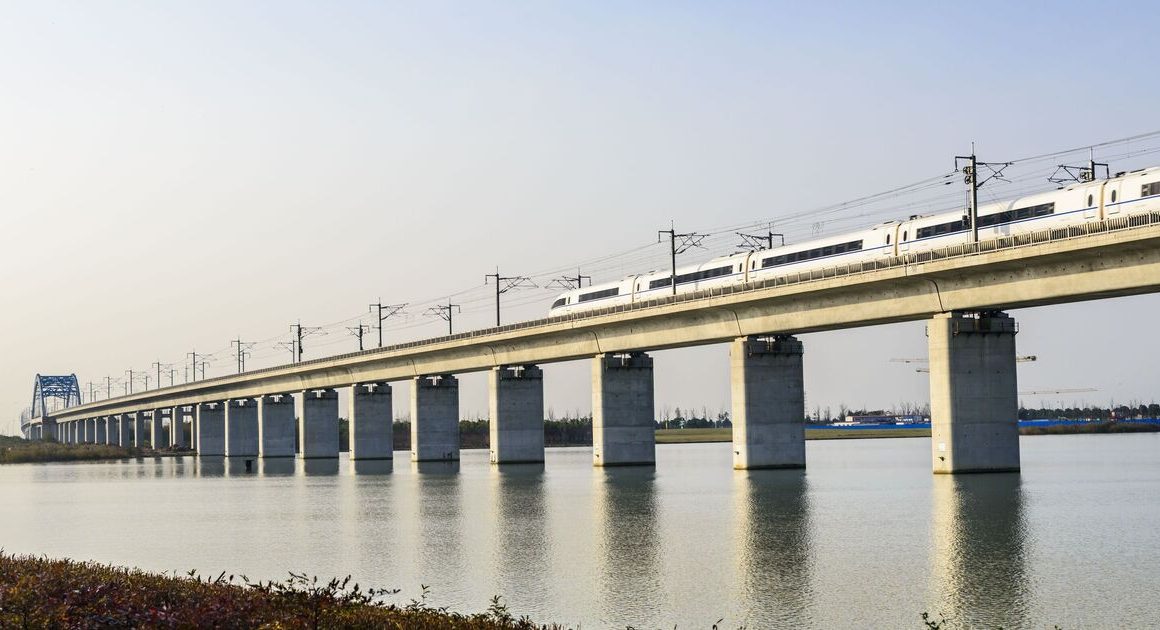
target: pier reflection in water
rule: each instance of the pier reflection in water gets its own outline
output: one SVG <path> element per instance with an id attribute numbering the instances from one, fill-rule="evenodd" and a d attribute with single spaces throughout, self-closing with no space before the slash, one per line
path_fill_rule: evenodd
<path id="1" fill-rule="evenodd" d="M 544 463 L 494 465 L 490 470 L 492 498 L 490 503 L 491 539 L 489 547 L 492 551 L 491 571 L 499 594 L 509 597 L 518 593 L 532 600 L 542 600 L 548 592 L 549 542 L 548 521 L 544 495 Z"/>
<path id="2" fill-rule="evenodd" d="M 810 597 L 811 529 L 805 470 L 755 470 L 736 472 L 734 485 L 736 566 L 740 599 L 748 604 L 740 612 L 738 622 L 747 627 L 799 627 L 807 625 Z"/>
<path id="3" fill-rule="evenodd" d="M 932 613 L 942 615 L 963 627 L 994 627 L 1017 628 L 1028 625 L 1027 615 L 1028 583 L 1026 532 L 1020 474 L 1016 473 L 977 475 L 937 475 L 933 477 L 932 515 L 933 565 L 931 575 L 935 604 Z"/>
<path id="4" fill-rule="evenodd" d="M 659 538 L 655 483 L 656 471 L 651 467 L 616 467 L 597 470 L 593 476 L 593 500 L 596 528 L 599 533 L 597 548 L 593 550 L 597 557 L 597 576 L 601 625 L 643 625 L 655 616 L 655 607 L 663 600 L 661 579 L 658 573 Z"/>

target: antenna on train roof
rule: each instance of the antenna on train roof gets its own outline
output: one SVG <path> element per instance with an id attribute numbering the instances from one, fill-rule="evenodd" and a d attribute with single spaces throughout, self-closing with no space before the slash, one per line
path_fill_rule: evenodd
<path id="1" fill-rule="evenodd" d="M 1104 179 L 1110 179 L 1110 169 L 1108 163 L 1097 163 L 1094 159 L 1094 149 L 1089 147 L 1089 160 L 1087 166 L 1058 165 L 1056 170 L 1048 179 L 1049 182 L 1057 184 L 1065 184 L 1071 182 L 1084 183 L 1094 181 L 1096 176 L 1096 168 L 1102 166 L 1104 169 Z"/>

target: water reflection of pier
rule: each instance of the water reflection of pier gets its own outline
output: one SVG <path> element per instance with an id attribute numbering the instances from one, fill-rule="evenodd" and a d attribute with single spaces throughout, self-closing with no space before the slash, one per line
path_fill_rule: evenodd
<path id="1" fill-rule="evenodd" d="M 490 471 L 494 500 L 492 505 L 493 523 L 493 563 L 499 593 L 507 596 L 511 602 L 517 597 L 522 601 L 542 602 L 548 600 L 548 568 L 550 564 L 550 533 L 546 525 L 548 518 L 545 504 L 544 463 L 494 465 Z"/>
<path id="2" fill-rule="evenodd" d="M 932 613 L 941 614 L 958 627 L 1022 627 L 1026 625 L 1027 599 L 1027 565 L 1023 497 L 1018 473 L 962 476 L 935 476 L 933 480 L 933 542 L 934 552 L 932 577 L 936 606 Z"/>
<path id="3" fill-rule="evenodd" d="M 601 618 L 605 625 L 641 625 L 641 621 L 652 617 L 651 604 L 660 600 L 662 586 L 658 568 L 659 555 L 655 471 L 652 467 L 604 468 L 595 475 L 594 512 L 598 535 L 596 552 Z"/>
<path id="4" fill-rule="evenodd" d="M 803 627 L 808 620 L 807 610 L 811 597 L 810 577 L 811 551 L 810 508 L 806 493 L 807 485 L 804 470 L 753 470 L 737 472 L 735 490 L 736 504 L 735 533 L 738 583 L 743 608 L 738 622 L 745 627 Z"/>

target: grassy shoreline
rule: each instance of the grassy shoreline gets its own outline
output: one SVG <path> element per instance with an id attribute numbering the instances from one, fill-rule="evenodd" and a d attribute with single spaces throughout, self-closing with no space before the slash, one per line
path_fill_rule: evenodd
<path id="1" fill-rule="evenodd" d="M 96 444 L 67 444 L 51 441 L 32 441 L 6 436 L 0 436 L 0 464 L 25 463 L 41 463 L 95 461 L 182 455 L 193 453 L 188 450 L 163 449 L 159 450 Z"/>
<path id="2" fill-rule="evenodd" d="M 349 628 L 555 630 L 563 626 L 537 624 L 526 618 L 515 619 L 497 596 L 485 613 L 466 615 L 435 608 L 426 603 L 426 591 L 403 606 L 386 602 L 400 591 L 364 590 L 348 579 L 323 582 L 292 573 L 284 582 L 250 582 L 244 575 L 201 579 L 192 572 L 185 576 L 169 576 L 90 562 L 9 555 L 0 550 L 0 627 L 40 628 L 125 627 L 221 628 L 252 627 L 289 629 L 308 628 Z"/>
<path id="3" fill-rule="evenodd" d="M 27 441 L 20 438 L 0 436 L 0 464 L 95 461 L 155 457 L 179 456 L 193 454 L 189 449 L 148 449 L 88 444 L 63 444 L 55 442 Z M 1052 435 L 1160 432 L 1160 425 L 1119 421 L 1020 428 L 1020 435 Z M 825 429 L 805 429 L 806 440 L 902 438 L 931 437 L 930 428 L 896 428 L 866 429 L 839 428 Z M 727 428 L 657 429 L 655 435 L 657 444 L 677 444 L 731 442 L 733 430 Z M 591 446 L 590 442 L 550 444 L 547 447 Z M 460 446 L 465 449 L 489 448 L 485 445 L 471 443 Z"/>

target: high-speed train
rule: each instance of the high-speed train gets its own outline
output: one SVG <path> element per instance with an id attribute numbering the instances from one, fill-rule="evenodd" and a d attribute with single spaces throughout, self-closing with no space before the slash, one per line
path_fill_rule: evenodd
<path id="1" fill-rule="evenodd" d="M 751 282 L 786 274 L 939 248 L 971 241 L 969 220 L 961 211 L 882 223 L 865 230 L 769 249 L 722 256 L 698 265 L 678 267 L 676 271 L 676 293 L 686 293 L 729 284 Z M 980 206 L 978 212 L 978 231 L 980 241 L 1047 229 L 1099 221 L 1124 215 L 1160 210 L 1160 166 L 1118 174 L 1106 180 L 1077 183 L 1057 190 Z M 568 314 L 672 295 L 672 270 L 660 270 L 626 277 L 621 280 L 574 289 L 561 294 L 552 303 L 548 316 Z"/>

